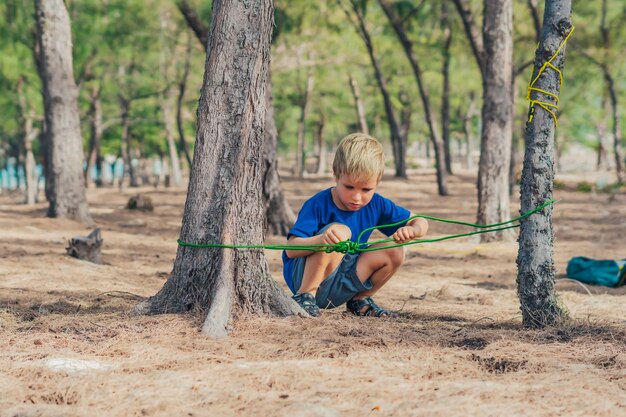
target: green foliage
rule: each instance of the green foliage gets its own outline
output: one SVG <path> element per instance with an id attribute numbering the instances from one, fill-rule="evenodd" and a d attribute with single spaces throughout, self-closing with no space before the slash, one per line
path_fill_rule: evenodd
<path id="1" fill-rule="evenodd" d="M 132 146 L 149 156 L 166 152 L 162 105 L 163 94 L 169 89 L 177 89 L 182 73 L 189 30 L 174 2 L 163 0 L 76 0 L 68 2 L 73 34 L 75 76 L 81 87 L 79 101 L 84 141 L 87 147 L 91 121 L 88 113 L 91 90 L 100 86 L 104 123 L 103 152 L 118 156 L 120 148 L 120 98 L 132 99 L 130 114 Z M 354 101 L 348 81 L 351 76 L 358 82 L 370 130 L 386 142 L 389 135 L 383 103 L 364 43 L 336 0 L 276 0 L 272 61 L 272 79 L 280 152 L 292 154 L 295 148 L 298 125 L 308 72 L 313 75 L 314 83 L 305 130 L 307 153 L 316 152 L 316 133 L 323 120 L 325 140 L 329 149 L 346 134 L 359 128 Z M 606 60 L 615 78 L 620 106 L 624 104 L 626 61 L 621 58 L 626 48 L 626 10 L 619 0 L 608 0 L 607 26 L 610 36 L 610 49 L 604 52 L 600 31 L 601 1 L 573 0 L 575 31 L 567 48 L 567 60 L 560 100 L 559 138 L 591 147 L 597 146 L 597 124 L 610 119 L 605 109 L 606 87 L 600 68 L 588 59 Z M 24 79 L 24 92 L 29 110 L 39 121 L 43 113 L 39 79 L 33 57 L 34 37 L 34 7 L 32 1 L 6 0 L 0 3 L 0 106 L 0 147 L 5 153 L 16 153 L 22 132 L 21 115 L 17 97 L 18 80 Z M 356 0 L 357 7 L 363 14 L 396 111 L 408 106 L 413 113 L 408 142 L 425 141 L 428 135 L 415 79 L 398 39 L 377 1 Z M 441 24 L 441 1 L 392 1 L 393 10 L 401 17 L 420 63 L 435 114 L 439 114 L 442 91 L 443 30 Z M 480 110 L 481 77 L 457 12 L 450 1 L 448 11 L 453 39 L 451 47 L 451 128 L 453 137 L 462 138 L 462 116 L 469 105 L 469 94 L 475 93 Z M 533 59 L 536 43 L 534 26 L 526 2 L 514 2 L 514 60 L 516 68 Z M 183 109 L 185 133 L 188 141 L 193 142 L 196 108 L 204 70 L 204 50 L 194 36 L 191 68 Z M 530 67 L 517 77 L 516 131 L 520 131 L 528 106 L 525 99 Z M 206 26 L 210 24 L 212 1 L 188 0 Z M 470 0 L 470 5 L 480 29 L 483 0 Z M 479 117 L 474 117 L 472 127 L 476 135 L 480 127 Z M 352 13 L 348 0 L 340 1 Z M 622 126 L 626 124 L 622 110 Z"/>

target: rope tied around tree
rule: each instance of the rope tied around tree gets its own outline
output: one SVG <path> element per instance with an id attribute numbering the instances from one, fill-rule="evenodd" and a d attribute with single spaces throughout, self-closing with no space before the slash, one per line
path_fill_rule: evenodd
<path id="1" fill-rule="evenodd" d="M 559 89 L 563 82 L 563 76 L 562 71 L 552 64 L 553 61 L 564 46 L 574 31 L 575 27 L 573 25 L 569 32 L 560 44 L 555 53 L 551 57 L 551 58 L 542 65 L 538 71 L 534 79 L 532 79 L 532 71 L 531 74 L 531 80 L 529 83 L 527 93 L 527 98 L 530 104 L 528 123 L 529 123 L 533 120 L 535 109 L 535 105 L 539 106 L 549 113 L 554 118 L 556 128 L 558 125 L 558 121 L 556 113 L 559 108 L 559 97 L 554 93 L 541 89 L 534 86 L 547 67 L 550 67 L 559 74 Z M 537 99 L 532 99 L 531 96 L 532 90 L 553 98 L 555 103 L 551 103 Z"/>
<path id="2" fill-rule="evenodd" d="M 332 244 L 298 245 L 281 244 L 273 245 L 246 245 L 208 244 L 191 243 L 183 241 L 180 239 L 177 240 L 178 245 L 186 247 L 203 248 L 248 249 L 291 250 L 304 250 L 316 252 L 323 252 L 330 253 L 335 252 L 352 254 L 363 252 L 375 251 L 416 244 L 439 242 L 445 240 L 510 229 L 519 227 L 521 220 L 531 215 L 540 211 L 546 207 L 555 203 L 554 198 L 529 211 L 526 212 L 517 217 L 507 221 L 498 223 L 483 225 L 416 214 L 400 222 L 389 224 L 376 226 L 363 230 L 358 236 L 356 241 L 347 240 Z M 361 238 L 367 231 L 380 228 L 392 227 L 409 222 L 416 218 L 422 218 L 439 222 L 455 224 L 482 229 L 473 232 L 451 235 L 433 239 L 420 239 L 398 244 L 381 246 L 371 246 L 376 244 L 393 242 L 394 240 L 390 238 L 369 242 L 360 242 Z"/>

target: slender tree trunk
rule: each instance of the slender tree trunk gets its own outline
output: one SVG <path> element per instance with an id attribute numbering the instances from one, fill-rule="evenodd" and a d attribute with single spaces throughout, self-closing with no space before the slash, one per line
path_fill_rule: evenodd
<path id="1" fill-rule="evenodd" d="M 46 150 L 48 154 L 50 168 L 47 179 L 49 191 L 49 203 L 48 216 L 74 219 L 87 223 L 91 223 L 85 192 L 82 166 L 83 160 L 82 141 L 77 101 L 78 93 L 74 78 L 72 64 L 72 46 L 70 22 L 63 0 L 35 0 L 38 38 L 41 49 L 41 75 L 45 114 Z"/>
<path id="2" fill-rule="evenodd" d="M 363 102 L 361 98 L 360 91 L 357 81 L 349 74 L 349 82 L 355 103 L 355 106 L 360 126 L 361 132 L 365 134 L 369 135 L 369 131 L 367 123 L 366 118 Z"/>
<path id="3" fill-rule="evenodd" d="M 486 66 L 484 71 L 481 145 L 478 179 L 478 204 L 477 219 L 479 224 L 488 224 L 504 222 L 510 219 L 509 202 L 509 171 L 512 128 L 512 51 L 512 23 L 512 0 L 494 0 L 485 4 L 483 29 L 485 54 L 491 58 L 485 62 Z M 508 230 L 481 235 L 481 241 L 512 240 L 513 234 Z"/>
<path id="4" fill-rule="evenodd" d="M 179 156 L 176 147 L 174 137 L 174 114 L 172 106 L 173 94 L 173 89 L 169 89 L 161 97 L 161 104 L 164 122 L 166 140 L 168 145 L 169 157 L 171 168 L 171 184 L 176 187 L 182 186 L 182 176 Z"/>
<path id="5" fill-rule="evenodd" d="M 375 77 L 380 91 L 383 97 L 384 106 L 390 131 L 390 136 L 393 153 L 395 169 L 395 176 L 401 178 L 407 178 L 406 167 L 406 139 L 401 136 L 400 131 L 395 114 L 386 82 L 382 74 L 378 60 L 374 51 L 373 44 L 369 33 L 366 28 L 364 18 L 357 5 L 355 0 L 350 0 L 354 15 L 357 19 L 356 28 L 367 49 L 370 60 L 375 73 Z M 346 16 L 352 21 L 352 16 L 348 10 L 344 9 Z"/>
<path id="6" fill-rule="evenodd" d="M 486 61 L 485 56 L 486 53 L 483 44 L 483 40 L 478 31 L 477 26 L 474 22 L 473 16 L 467 0 L 453 0 L 458 12 L 461 17 L 465 31 L 479 68 L 483 77 L 483 81 L 485 78 L 485 65 Z M 491 2 L 484 1 L 486 7 L 488 2 L 491 7 Z"/>
<path id="7" fill-rule="evenodd" d="M 618 103 L 618 98 L 614 81 L 611 75 L 607 70 L 605 77 L 607 81 L 609 91 L 612 110 L 611 114 L 612 118 L 613 139 L 613 148 L 615 157 L 617 180 L 620 183 L 624 183 L 626 179 L 626 173 L 624 167 L 624 155 L 622 147 L 622 137 L 620 123 L 620 119 Z"/>
<path id="8" fill-rule="evenodd" d="M 305 127 L 309 104 L 309 98 L 313 89 L 314 80 L 311 72 L 308 72 L 307 79 L 306 88 L 301 103 L 301 113 L 298 125 L 297 138 L 297 146 L 295 172 L 298 177 L 303 178 L 306 169 L 305 164 Z"/>
<path id="9" fill-rule="evenodd" d="M 188 41 L 183 72 L 179 85 L 177 101 L 177 113 L 176 118 L 180 144 L 183 151 L 189 167 L 192 167 L 192 160 L 188 144 L 185 138 L 183 118 L 182 112 L 183 108 L 183 104 L 186 88 L 188 77 L 190 71 L 192 46 L 191 45 L 191 36 L 189 36 Z"/>
<path id="10" fill-rule="evenodd" d="M 121 155 L 123 163 L 123 167 L 122 174 L 119 185 L 120 189 L 124 189 L 124 182 L 126 177 L 129 176 L 129 183 L 130 187 L 138 187 L 139 185 L 136 170 L 132 163 L 133 160 L 131 144 L 130 125 L 131 121 L 130 118 L 131 100 L 121 96 L 120 95 L 121 121 L 122 130 L 121 135 Z"/>
<path id="11" fill-rule="evenodd" d="M 325 117 L 323 111 L 322 111 L 319 122 L 317 132 L 317 138 L 318 156 L 316 174 L 320 175 L 324 174 L 326 170 L 326 145 L 324 135 L 325 121 Z"/>
<path id="12" fill-rule="evenodd" d="M 600 30 L 603 42 L 603 59 L 601 67 L 603 71 L 604 77 L 609 95 L 609 101 L 611 105 L 612 127 L 614 140 L 613 145 L 616 167 L 616 174 L 618 183 L 623 183 L 626 179 L 626 173 L 624 167 L 624 156 L 621 143 L 622 139 L 618 101 L 618 96 L 613 76 L 609 66 L 608 57 L 610 46 L 610 33 L 609 28 L 606 22 L 607 16 L 607 0 L 602 0 L 601 19 Z"/>
<path id="13" fill-rule="evenodd" d="M 421 69 L 418 60 L 413 51 L 413 46 L 406 33 L 398 17 L 394 15 L 389 4 L 384 0 L 378 0 L 394 29 L 401 43 L 412 68 L 424 109 L 425 120 L 428 127 L 435 155 L 437 181 L 438 187 L 438 193 L 443 196 L 448 195 L 446 183 L 447 172 L 446 169 L 444 145 L 437 131 L 437 123 L 430 104 L 429 94 L 426 86 L 423 80 Z"/>
<path id="14" fill-rule="evenodd" d="M 22 139 L 20 155 L 24 162 L 24 170 L 26 187 L 25 194 L 25 204 L 30 205 L 36 203 L 37 189 L 36 165 L 32 147 L 32 142 L 38 134 L 39 130 L 33 127 L 33 117 L 28 108 L 25 94 L 23 90 L 24 79 L 21 76 L 18 82 L 18 100 L 20 109 L 22 126 Z"/>
<path id="15" fill-rule="evenodd" d="M 510 158 L 508 179 L 509 183 L 509 196 L 512 196 L 517 182 L 518 171 L 517 167 L 519 159 L 519 141 L 520 137 L 519 132 L 515 128 L 515 122 L 514 118 L 515 114 L 515 109 L 517 86 L 517 80 L 514 73 L 512 76 L 512 114 L 512 120 Z"/>
<path id="16" fill-rule="evenodd" d="M 536 37 L 536 41 L 539 42 L 541 34 L 541 23 L 538 10 L 537 0 L 527 0 L 527 4 L 529 8 L 533 22 Z"/>
<path id="17" fill-rule="evenodd" d="M 473 139 L 471 123 L 472 119 L 477 113 L 475 95 L 472 91 L 469 95 L 470 101 L 467 109 L 462 119 L 463 123 L 463 130 L 465 138 L 466 145 L 465 152 L 465 157 L 466 169 L 471 170 L 474 166 L 472 157 L 473 143 Z"/>
<path id="18" fill-rule="evenodd" d="M 270 0 L 252 0 L 245 4 L 237 2 L 215 2 L 203 85 L 198 111 L 198 125 L 196 143 L 180 239 L 187 242 L 206 243 L 259 244 L 263 242 L 263 210 L 261 188 L 263 133 L 265 118 L 265 88 L 267 81 L 273 8 Z M 267 262 L 262 250 L 238 250 L 211 248 L 198 248 L 179 246 L 171 276 L 159 293 L 136 307 L 139 312 L 156 313 L 200 310 L 208 312 L 202 328 L 203 333 L 215 337 L 227 335 L 232 319 L 247 313 L 257 314 L 270 313 L 282 315 L 299 313 L 300 309 L 279 288 L 269 273 Z"/>
<path id="19" fill-rule="evenodd" d="M 262 194 L 265 213 L 266 230 L 270 233 L 276 235 L 286 236 L 289 231 L 295 222 L 296 218 L 295 214 L 288 203 L 280 185 L 280 179 L 278 174 L 277 147 L 278 134 L 275 121 L 272 93 L 271 71 L 268 67 L 268 73 L 265 92 L 265 102 L 266 106 L 263 151 L 263 171 Z"/>
<path id="20" fill-rule="evenodd" d="M 448 0 L 441 2 L 442 11 L 441 24 L 442 30 L 444 34 L 442 53 L 443 57 L 442 62 L 443 88 L 441 110 L 442 139 L 445 157 L 445 167 L 448 174 L 452 175 L 452 163 L 450 147 L 450 72 L 449 72 L 451 57 L 450 48 L 452 40 L 452 28 L 449 22 L 448 9 Z"/>
<path id="21" fill-rule="evenodd" d="M 91 124 L 90 131 L 89 151 L 85 170 L 84 171 L 84 178 L 87 189 L 91 183 L 91 168 L 95 165 L 98 173 L 97 177 L 101 175 L 101 162 L 99 169 L 97 161 L 100 151 L 101 142 L 103 131 L 102 113 L 100 97 L 101 87 L 100 85 L 94 85 L 90 95 L 90 105 L 89 112 Z"/>
<path id="22" fill-rule="evenodd" d="M 554 286 L 555 272 L 553 257 L 553 246 L 554 234 L 552 224 L 552 207 L 548 206 L 540 212 L 522 220 L 519 239 L 519 250 L 517 259 L 518 271 L 517 282 L 523 320 L 524 325 L 528 327 L 543 327 L 557 322 L 561 316 L 561 310 L 558 305 Z M 530 119 L 526 126 L 526 150 L 521 181 L 521 212 L 528 211 L 551 199 L 553 195 L 554 163 L 553 159 L 554 151 L 555 121 L 550 113 L 535 104 Z M 552 56 L 571 30 L 571 0 L 546 0 L 541 39 L 535 54 L 535 68 L 532 77 L 535 78 L 540 67 Z M 560 92 L 560 75 L 549 66 L 536 82 L 535 87 L 552 93 L 558 96 Z M 551 64 L 560 70 L 564 68 L 565 47 L 563 48 Z M 554 103 L 554 99 L 537 91 L 532 91 L 531 98 Z"/>
<path id="23" fill-rule="evenodd" d="M 606 95 L 602 99 L 602 115 L 600 119 L 596 125 L 596 130 L 598 137 L 597 159 L 596 164 L 596 170 L 604 169 L 609 167 L 607 154 L 605 144 L 607 141 L 607 126 L 606 119 L 605 115 L 609 113 L 608 102 Z"/>

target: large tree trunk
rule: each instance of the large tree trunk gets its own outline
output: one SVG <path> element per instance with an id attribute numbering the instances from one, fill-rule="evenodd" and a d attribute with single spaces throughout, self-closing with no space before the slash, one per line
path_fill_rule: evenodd
<path id="1" fill-rule="evenodd" d="M 513 15 L 512 0 L 495 0 L 485 3 L 483 29 L 485 54 L 491 58 L 485 61 L 483 92 L 481 149 L 478 178 L 478 199 L 477 222 L 481 224 L 501 223 L 510 219 L 509 200 L 509 171 L 512 128 L 512 48 L 513 44 L 512 37 Z M 513 235 L 509 230 L 494 233 L 482 234 L 481 241 L 512 240 Z"/>
<path id="2" fill-rule="evenodd" d="M 540 212 L 522 220 L 519 239 L 519 251 L 517 260 L 518 270 L 517 282 L 524 326 L 541 327 L 557 322 L 561 316 L 561 310 L 558 304 L 554 287 L 555 271 L 553 256 L 553 246 L 554 234 L 552 224 L 552 207 L 548 206 Z M 531 117 L 526 126 L 526 150 L 521 181 L 521 211 L 526 212 L 546 202 L 553 197 L 555 120 L 549 112 L 531 102 Z M 553 56 L 572 28 L 571 19 L 571 0 L 546 0 L 540 44 L 535 53 L 534 73 L 531 78 L 536 79 L 540 67 Z M 558 95 L 560 91 L 560 74 L 549 66 L 538 79 L 534 87 Z M 531 99 L 556 104 L 554 97 L 532 90 Z M 565 50 L 563 47 L 551 64 L 560 70 L 564 67 L 564 56 Z"/>
<path id="3" fill-rule="evenodd" d="M 385 0 L 378 0 L 393 27 L 401 43 L 412 68 L 424 109 L 425 120 L 429 130 L 431 140 L 435 154 L 436 171 L 438 190 L 439 195 L 443 196 L 448 195 L 446 183 L 447 181 L 444 145 L 437 131 L 437 123 L 431 107 L 428 90 L 423 80 L 421 69 L 418 60 L 413 51 L 413 46 L 406 33 L 399 18 L 392 12 L 391 7 Z"/>
<path id="4" fill-rule="evenodd" d="M 214 2 L 212 23 L 208 43 L 204 80 L 198 111 L 198 125 L 196 143 L 180 238 L 187 242 L 205 243 L 260 244 L 264 241 L 261 184 L 265 113 L 265 88 L 267 80 L 273 8 L 270 0 L 252 0 L 247 3 L 220 1 Z M 202 332 L 215 337 L 227 335 L 230 321 L 244 313 L 296 314 L 301 310 L 279 288 L 269 274 L 267 262 L 262 250 L 238 250 L 179 246 L 171 276 L 159 293 L 137 307 L 138 311 L 150 313 L 179 312 L 194 310 L 207 311 Z"/>
<path id="5" fill-rule="evenodd" d="M 268 74 L 265 92 L 265 102 L 266 108 L 265 119 L 262 172 L 263 170 L 262 194 L 265 211 L 266 229 L 270 234 L 286 236 L 289 231 L 295 222 L 296 218 L 295 214 L 288 203 L 280 185 L 277 164 L 277 138 L 278 134 L 275 123 L 274 111 L 272 95 L 272 86 L 270 70 L 268 68 Z"/>
<path id="6" fill-rule="evenodd" d="M 264 154 L 263 191 L 266 221 L 268 230 L 273 234 L 286 235 L 295 222 L 295 216 L 282 191 L 278 174 L 276 151 L 278 135 L 275 122 L 271 88 L 272 83 L 270 70 L 268 69 L 266 104 L 266 120 Z M 209 29 L 200 21 L 195 12 L 186 1 L 178 1 L 179 8 L 200 42 L 208 53 L 208 37 Z"/>
<path id="7" fill-rule="evenodd" d="M 350 86 L 355 102 L 355 106 L 360 127 L 362 133 L 369 135 L 369 129 L 367 123 L 366 118 L 363 101 L 362 101 L 359 87 L 357 81 L 349 74 L 349 82 Z"/>
<path id="8" fill-rule="evenodd" d="M 41 70 L 40 74 L 42 82 L 45 114 L 45 130 L 49 167 L 47 182 L 49 202 L 48 216 L 74 219 L 88 223 L 92 222 L 88 210 L 83 177 L 83 155 L 78 106 L 77 102 L 78 92 L 74 78 L 72 64 L 72 46 L 70 22 L 63 0 L 35 0 L 38 38 L 41 49 Z"/>
<path id="9" fill-rule="evenodd" d="M 301 101 L 301 114 L 298 125 L 297 136 L 297 147 L 296 156 L 295 173 L 297 177 L 303 178 L 306 169 L 305 166 L 305 127 L 309 104 L 309 98 L 313 89 L 314 80 L 311 72 L 308 72 L 307 79 L 306 88 Z"/>
<path id="10" fill-rule="evenodd" d="M 365 25 L 364 17 L 355 0 L 350 0 L 353 12 L 357 19 L 356 28 L 366 47 L 375 75 L 377 83 L 383 97 L 384 106 L 390 131 L 390 136 L 393 153 L 395 169 L 395 176 L 401 178 L 407 178 L 406 165 L 406 138 L 402 137 L 390 96 L 385 78 L 383 77 L 381 69 L 373 47 L 371 37 Z M 344 8 L 344 12 L 351 21 L 352 19 L 350 12 Z"/>

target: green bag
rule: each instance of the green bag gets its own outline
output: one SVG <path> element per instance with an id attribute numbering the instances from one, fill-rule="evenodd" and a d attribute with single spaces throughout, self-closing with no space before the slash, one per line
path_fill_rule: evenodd
<path id="1" fill-rule="evenodd" d="M 574 279 L 588 284 L 597 285 L 601 285 L 611 287 L 618 287 L 626 284 L 626 259 L 618 260 L 596 260 L 584 257 L 574 257 L 568 262 L 566 274 L 568 278 Z"/>

